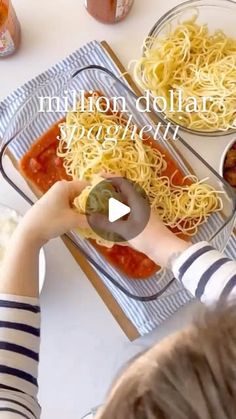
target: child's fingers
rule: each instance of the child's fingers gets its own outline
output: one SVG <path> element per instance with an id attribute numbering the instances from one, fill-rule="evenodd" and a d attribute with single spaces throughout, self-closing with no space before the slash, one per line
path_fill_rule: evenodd
<path id="1" fill-rule="evenodd" d="M 110 180 L 110 183 L 114 186 L 118 188 L 124 197 L 125 199 L 126 197 L 127 202 L 134 202 L 137 198 L 137 193 L 135 189 L 133 184 L 127 179 L 123 177 L 122 177 L 118 174 L 101 173 L 100 175 L 105 179 Z"/>
<path id="2" fill-rule="evenodd" d="M 70 218 L 70 224 L 69 229 L 82 228 L 82 229 L 89 228 L 90 228 L 87 218 L 87 216 L 82 214 L 77 213 L 76 211 L 72 210 L 72 212 Z"/>
<path id="3" fill-rule="evenodd" d="M 86 181 L 78 180 L 73 180 L 75 181 L 71 181 L 67 182 L 67 186 L 69 191 L 69 196 L 70 200 L 72 200 L 79 195 L 83 190 L 85 188 L 90 185 L 90 183 Z"/>
<path id="4" fill-rule="evenodd" d="M 56 194 L 56 195 L 60 194 L 63 197 L 67 196 L 71 199 L 75 198 L 77 196 L 82 192 L 84 188 L 90 185 L 90 183 L 86 181 L 82 180 L 72 180 L 70 181 L 62 180 L 55 183 L 43 197 L 47 197 L 49 195 Z"/>
<path id="5" fill-rule="evenodd" d="M 130 204 L 131 205 L 135 204 L 136 201 L 139 196 L 137 192 L 134 187 L 134 186 L 131 182 L 124 178 L 115 178 L 111 180 L 111 182 L 114 186 L 118 187 L 122 195 L 126 200 L 126 202 Z"/>
<path id="6" fill-rule="evenodd" d="M 117 174 L 105 172 L 101 172 L 100 175 L 102 177 L 105 179 L 113 178 L 117 177 L 121 177 L 120 175 L 116 173 Z"/>

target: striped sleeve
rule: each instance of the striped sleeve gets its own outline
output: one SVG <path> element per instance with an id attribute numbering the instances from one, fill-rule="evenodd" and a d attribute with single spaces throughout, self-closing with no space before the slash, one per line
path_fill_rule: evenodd
<path id="1" fill-rule="evenodd" d="M 191 246 L 187 249 L 178 257 L 173 261 L 172 268 L 175 277 L 181 281 L 185 287 L 193 295 L 205 303 L 210 304 L 215 302 L 222 298 L 225 299 L 229 299 L 236 296 L 236 262 L 231 260 L 215 249 L 207 242 L 200 242 Z"/>
<path id="2" fill-rule="evenodd" d="M 0 418 L 9 419 L 18 419 L 22 418 L 29 419 L 38 419 L 40 416 L 40 407 L 37 400 L 38 386 L 37 378 L 38 374 L 39 349 L 40 337 L 40 309 L 38 299 L 0 294 Z"/>

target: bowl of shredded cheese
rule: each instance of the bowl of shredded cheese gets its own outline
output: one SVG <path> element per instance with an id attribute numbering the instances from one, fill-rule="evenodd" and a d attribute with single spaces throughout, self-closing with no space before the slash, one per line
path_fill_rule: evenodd
<path id="1" fill-rule="evenodd" d="M 11 237 L 20 221 L 22 217 L 18 212 L 4 205 L 0 204 L 0 279 L 1 277 L 1 272 L 3 264 L 4 259 L 7 251 L 10 251 L 10 243 Z M 39 289 L 41 293 L 45 278 L 46 268 L 45 254 L 43 249 L 41 249 L 39 257 Z"/>
<path id="2" fill-rule="evenodd" d="M 150 93 L 154 110 L 164 122 L 169 121 L 174 125 L 194 134 L 209 136 L 222 136 L 236 131 L 236 27 L 235 23 L 236 9 L 236 2 L 229 0 L 189 0 L 172 9 L 159 19 L 150 32 L 144 42 L 142 58 L 134 61 L 133 74 L 136 82 L 141 89 Z"/>

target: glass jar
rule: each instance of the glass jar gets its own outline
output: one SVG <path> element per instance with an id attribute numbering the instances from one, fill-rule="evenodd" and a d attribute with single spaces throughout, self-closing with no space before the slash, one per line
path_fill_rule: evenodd
<path id="1" fill-rule="evenodd" d="M 130 10 L 133 4 L 134 0 L 85 0 L 85 6 L 90 14 L 96 19 L 104 23 L 114 23 L 118 22 L 122 20 L 126 17 Z"/>
<path id="2" fill-rule="evenodd" d="M 20 44 L 20 25 L 18 20 L 14 9 L 12 5 L 11 0 L 0 0 L 0 58 L 6 56 L 13 54 L 18 48 Z"/>

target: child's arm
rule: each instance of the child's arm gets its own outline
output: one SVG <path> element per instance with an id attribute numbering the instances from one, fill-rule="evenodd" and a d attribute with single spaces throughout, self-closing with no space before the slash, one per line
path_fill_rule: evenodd
<path id="1" fill-rule="evenodd" d="M 135 247 L 148 255 L 157 263 L 164 267 L 169 267 L 173 272 L 175 278 L 182 282 L 184 286 L 191 294 L 207 304 L 215 303 L 222 298 L 224 299 L 236 297 L 236 262 L 231 260 L 222 253 L 217 250 L 207 242 L 201 242 L 194 244 L 185 241 L 177 237 L 165 227 L 156 215 L 151 217 L 150 221 L 145 230 L 139 237 L 135 238 L 132 242 Z"/>
<path id="2" fill-rule="evenodd" d="M 211 304 L 217 302 L 221 299 L 224 300 L 234 298 L 236 297 L 236 262 L 228 258 L 206 242 L 200 242 L 193 245 L 177 257 L 173 259 L 171 266 L 175 277 L 181 281 L 185 287 L 189 290 L 191 294 L 195 296 L 203 302 L 207 304 Z"/>
<path id="3" fill-rule="evenodd" d="M 226 298 L 236 296 L 236 262 L 229 259 L 219 252 L 206 242 L 201 242 L 194 245 L 179 238 L 170 231 L 162 222 L 156 214 L 151 213 L 150 220 L 143 232 L 138 236 L 129 242 L 133 247 L 149 256 L 153 261 L 162 266 L 171 268 L 176 278 L 182 282 L 185 287 L 193 295 L 207 303 L 217 302 L 221 297 Z M 142 198 L 135 191 L 132 185 L 128 181 L 114 179 L 115 186 L 119 188 L 127 203 L 133 210 L 127 222 L 120 220 L 110 225 L 103 216 L 94 215 L 94 220 L 107 230 L 115 232 L 121 235 L 125 238 L 131 224 L 134 224 L 133 230 L 138 230 L 134 223 L 139 223 L 139 216 L 136 217 L 142 207 Z"/>
<path id="4" fill-rule="evenodd" d="M 164 267 L 168 267 L 172 270 L 175 277 L 182 282 L 185 287 L 189 292 L 203 302 L 209 304 L 216 302 L 221 298 L 236 297 L 236 262 L 231 260 L 223 254 L 218 251 L 207 242 L 200 242 L 194 245 L 189 242 L 179 239 L 162 225 L 158 224 L 156 215 L 150 221 L 145 231 L 138 237 L 132 241 L 133 245 L 139 250 L 145 253 L 158 264 L 160 264 Z"/>
<path id="5" fill-rule="evenodd" d="M 38 383 L 37 384 L 40 335 L 40 310 L 38 296 L 38 261 L 40 247 L 50 239 L 64 233 L 73 228 L 87 226 L 86 218 L 78 214 L 70 207 L 75 196 L 79 194 L 85 185 L 83 182 L 60 182 L 51 188 L 49 192 L 32 207 L 18 227 L 12 238 L 4 264 L 0 285 L 0 412 L 4 412 L 4 417 L 34 419 L 40 417 L 40 408 L 37 401 Z"/>
<path id="6" fill-rule="evenodd" d="M 178 238 L 161 224 L 158 224 L 156 215 L 150 221 L 145 231 L 131 242 L 137 249 L 145 253 L 155 262 L 164 267 L 169 267 L 173 272 L 175 278 L 182 282 L 184 286 L 191 294 L 207 304 L 211 304 L 216 302 L 222 298 L 224 299 L 236 297 L 236 262 L 230 259 L 218 251 L 207 242 L 201 242 L 194 244 L 185 241 Z"/>
<path id="7" fill-rule="evenodd" d="M 2 272 L 0 284 L 0 293 L 4 293 L 32 297 L 38 297 L 38 268 L 39 250 L 49 240 L 77 227 L 87 227 L 88 224 L 85 216 L 79 214 L 70 207 L 75 197 L 79 195 L 83 188 L 87 185 L 85 182 L 75 181 L 70 182 L 62 181 L 55 184 L 30 210 L 26 215 L 18 227 L 13 235 L 6 257 Z"/>

